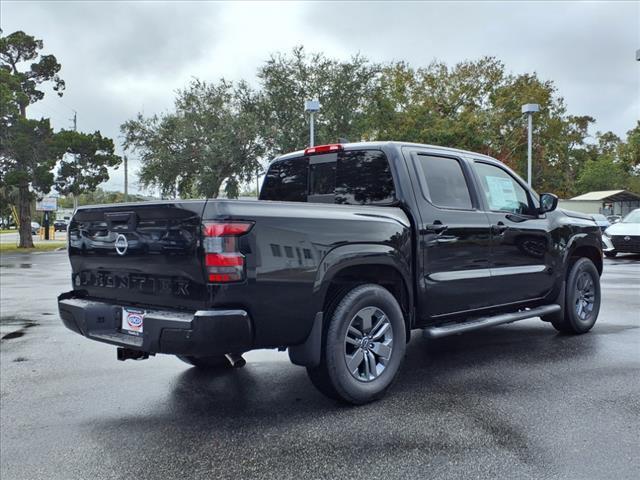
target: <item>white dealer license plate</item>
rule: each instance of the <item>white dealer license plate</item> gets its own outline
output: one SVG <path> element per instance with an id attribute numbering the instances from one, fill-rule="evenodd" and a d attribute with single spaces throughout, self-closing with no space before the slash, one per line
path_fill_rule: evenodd
<path id="1" fill-rule="evenodd" d="M 122 320 L 121 329 L 125 332 L 136 335 L 143 335 L 143 327 L 145 312 L 144 310 L 126 307 L 122 307 Z"/>

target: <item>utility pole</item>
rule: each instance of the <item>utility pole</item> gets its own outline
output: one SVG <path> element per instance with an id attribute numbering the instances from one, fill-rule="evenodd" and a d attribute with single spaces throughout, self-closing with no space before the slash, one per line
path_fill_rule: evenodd
<path id="1" fill-rule="evenodd" d="M 315 115 L 320 109 L 320 104 L 318 98 L 312 100 L 308 100 L 304 102 L 304 106 L 305 112 L 310 114 L 310 142 L 309 146 L 312 147 L 314 146 L 314 137 L 315 131 L 314 133 L 315 125 L 314 121 L 315 119 Z"/>
<path id="2" fill-rule="evenodd" d="M 124 202 L 128 202 L 128 159 L 126 155 L 125 154 L 123 158 L 124 162 Z"/>
<path id="3" fill-rule="evenodd" d="M 70 119 L 73 123 L 73 128 L 74 132 L 77 132 L 77 111 L 73 110 L 74 114 L 72 119 Z M 76 195 L 72 193 L 73 199 L 73 205 L 74 213 L 77 209 L 78 205 L 78 200 Z M 74 157 L 74 162 L 77 164 L 77 155 L 73 153 Z M 76 179 L 74 175 L 74 187 L 76 183 Z"/>
<path id="4" fill-rule="evenodd" d="M 527 175 L 527 183 L 530 188 L 532 185 L 532 128 L 533 126 L 532 121 L 533 113 L 538 112 L 540 108 L 538 104 L 524 104 L 521 110 L 523 114 L 527 113 L 528 119 L 528 152 Z"/>

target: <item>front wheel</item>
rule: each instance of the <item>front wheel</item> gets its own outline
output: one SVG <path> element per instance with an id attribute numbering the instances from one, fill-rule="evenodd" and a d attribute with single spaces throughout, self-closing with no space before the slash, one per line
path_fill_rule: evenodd
<path id="1" fill-rule="evenodd" d="M 566 286 L 564 311 L 562 317 L 551 321 L 552 325 L 559 331 L 564 333 L 579 334 L 588 332 L 595 324 L 599 312 L 601 300 L 600 279 L 599 273 L 591 260 L 587 258 L 579 258 L 572 266 L 567 279 Z"/>
<path id="2" fill-rule="evenodd" d="M 327 396 L 353 404 L 364 404 L 380 398 L 392 384 L 403 360 L 406 348 L 406 333 L 403 313 L 394 296 L 386 289 L 378 285 L 366 284 L 354 288 L 342 298 L 333 312 L 328 312 L 328 322 L 323 334 L 321 362 L 320 366 L 306 369 L 313 384 Z"/>

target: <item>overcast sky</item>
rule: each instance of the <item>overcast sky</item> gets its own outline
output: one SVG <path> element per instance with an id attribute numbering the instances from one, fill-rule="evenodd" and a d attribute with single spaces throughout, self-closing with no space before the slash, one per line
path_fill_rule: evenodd
<path id="1" fill-rule="evenodd" d="M 640 2 L 464 2 L 286 2 L 282 3 L 133 2 L 14 2 L 3 0 L 0 4 L 0 23 L 5 35 L 19 29 L 44 40 L 45 53 L 54 53 L 63 67 L 61 73 L 68 87 L 62 99 L 52 94 L 28 109 L 29 117 L 50 116 L 54 128 L 70 128 L 74 109 L 77 113 L 80 131 L 98 130 L 120 143 L 119 126 L 139 112 L 149 115 L 171 109 L 175 90 L 184 86 L 192 76 L 208 80 L 245 78 L 254 84 L 257 67 L 273 52 L 290 50 L 296 44 L 343 60 L 358 52 L 375 61 L 406 60 L 414 66 L 423 66 L 438 58 L 450 64 L 487 55 L 498 56 L 512 73 L 536 72 L 544 79 L 553 79 L 571 114 L 588 114 L 597 118 L 596 130 L 611 130 L 623 137 L 640 117 L 640 62 L 635 62 L 635 51 L 640 48 Z M 121 191 L 124 180 L 120 169 L 103 188 Z"/>

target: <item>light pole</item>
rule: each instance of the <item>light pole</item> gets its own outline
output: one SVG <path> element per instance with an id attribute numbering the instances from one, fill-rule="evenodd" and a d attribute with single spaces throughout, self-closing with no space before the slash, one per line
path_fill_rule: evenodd
<path id="1" fill-rule="evenodd" d="M 318 98 L 310 100 L 306 100 L 304 103 L 304 111 L 310 114 L 310 142 L 309 146 L 312 147 L 314 146 L 314 119 L 315 115 L 320 109 L 320 104 Z"/>
<path id="2" fill-rule="evenodd" d="M 533 186 L 532 185 L 532 121 L 533 113 L 539 112 L 540 108 L 538 104 L 526 104 L 522 106 L 522 113 L 525 114 L 526 113 L 528 117 L 528 152 L 527 175 L 527 182 L 529 187 Z"/>

